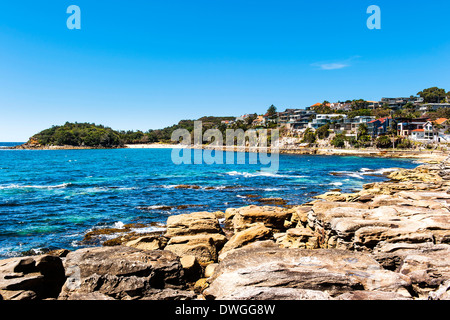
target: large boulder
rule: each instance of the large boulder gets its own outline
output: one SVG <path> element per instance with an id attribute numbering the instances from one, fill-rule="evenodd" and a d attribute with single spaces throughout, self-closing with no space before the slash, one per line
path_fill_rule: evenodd
<path id="1" fill-rule="evenodd" d="M 168 218 L 167 223 L 166 237 L 182 236 L 199 234 L 210 233 L 222 233 L 219 222 L 215 214 L 208 212 L 195 212 L 195 213 L 175 215 Z"/>
<path id="2" fill-rule="evenodd" d="M 4 260 L 0 260 L 0 300 L 25 300 L 55 298 L 58 296 L 65 281 L 65 274 L 63 264 L 60 258 L 52 255 L 40 255 L 38 256 L 12 258 Z"/>
<path id="3" fill-rule="evenodd" d="M 257 299 L 264 296 L 261 291 L 267 292 L 275 288 L 286 288 L 302 290 L 311 290 L 324 292 L 332 297 L 357 290 L 392 292 L 401 294 L 410 297 L 408 290 L 411 284 L 409 277 L 390 271 L 382 269 L 378 262 L 366 254 L 336 249 L 332 250 L 322 249 L 315 250 L 299 249 L 252 247 L 254 248 L 245 247 L 230 252 L 221 262 L 210 279 L 210 285 L 203 293 L 207 299 L 220 299 L 240 296 L 241 292 L 246 292 L 245 297 L 249 299 Z M 248 293 L 254 292 L 253 296 Z"/>
<path id="4" fill-rule="evenodd" d="M 116 299 L 132 299 L 148 297 L 152 295 L 153 289 L 158 289 L 158 295 L 163 290 L 168 288 L 177 289 L 184 289 L 184 282 L 182 268 L 179 258 L 171 252 L 159 250 L 148 251 L 124 246 L 102 247 L 81 249 L 68 254 L 64 263 L 67 278 L 59 298 L 64 299 L 70 299 L 74 296 L 84 296 L 97 293 Z"/>
<path id="5" fill-rule="evenodd" d="M 216 262 L 218 258 L 218 252 L 223 246 L 227 239 L 224 235 L 216 233 L 214 234 L 200 234 L 180 236 L 171 237 L 164 250 L 172 252 L 181 257 L 188 255 L 191 256 L 195 256 L 201 264 L 206 264 L 210 262 Z"/>
<path id="6" fill-rule="evenodd" d="M 222 249 L 222 253 L 230 250 L 242 247 L 252 242 L 270 239 L 272 237 L 272 233 L 270 229 L 266 228 L 263 223 L 257 223 L 257 224 L 249 228 L 242 231 L 238 232 L 232 236 Z"/>
<path id="7" fill-rule="evenodd" d="M 258 206 L 252 205 L 248 206 L 228 211 L 227 209 L 226 215 L 228 218 L 232 218 L 232 223 L 235 233 L 243 230 L 252 226 L 256 223 L 263 223 L 265 227 L 272 229 L 279 230 L 284 230 L 286 221 L 290 219 L 292 215 L 293 211 L 288 209 L 278 207 L 266 206 Z"/>

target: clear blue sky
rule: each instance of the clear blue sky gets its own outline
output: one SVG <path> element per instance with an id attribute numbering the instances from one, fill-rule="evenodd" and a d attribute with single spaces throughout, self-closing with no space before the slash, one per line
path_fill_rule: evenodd
<path id="1" fill-rule="evenodd" d="M 147 130 L 161 128 L 184 119 L 194 119 L 204 115 L 239 115 L 252 112 L 263 113 L 272 103 L 282 111 L 286 108 L 301 108 L 326 100 L 333 101 L 362 98 L 374 101 L 386 96 L 409 96 L 427 87 L 438 86 L 450 91 L 450 0 L 413 1 L 399 0 L 310 1 L 182 0 L 134 0 L 130 1 L 100 0 L 57 0 L 25 1 L 1 1 L 0 8 L 0 141 L 26 141 L 31 135 L 53 125 L 58 125 L 68 121 L 93 122 L 117 129 Z M 370 30 L 366 27 L 367 7 L 374 4 L 381 8 L 381 30 Z M 81 30 L 68 30 L 66 8 L 73 3 L 81 8 Z"/>

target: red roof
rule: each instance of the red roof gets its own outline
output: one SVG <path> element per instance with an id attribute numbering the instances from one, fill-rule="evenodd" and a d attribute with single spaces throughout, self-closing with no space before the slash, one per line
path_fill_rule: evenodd
<path id="1" fill-rule="evenodd" d="M 440 125 L 441 124 L 448 120 L 447 118 L 438 118 L 440 119 L 436 119 L 435 122 L 436 123 Z"/>
<path id="2" fill-rule="evenodd" d="M 424 129 L 414 129 L 416 130 L 412 130 L 412 132 L 424 132 Z"/>
<path id="3" fill-rule="evenodd" d="M 384 123 L 387 119 L 391 119 L 390 115 L 389 117 L 380 118 L 375 120 L 373 120 L 367 123 L 373 123 L 377 121 L 381 121 L 379 122 Z"/>

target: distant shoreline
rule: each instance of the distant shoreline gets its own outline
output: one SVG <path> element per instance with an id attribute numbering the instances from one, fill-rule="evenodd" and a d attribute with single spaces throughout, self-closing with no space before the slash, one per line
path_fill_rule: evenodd
<path id="1" fill-rule="evenodd" d="M 279 154 L 303 155 L 344 156 L 379 157 L 382 158 L 409 158 L 421 160 L 423 162 L 433 163 L 442 161 L 449 155 L 443 151 L 429 150 L 400 150 L 378 149 L 342 149 L 321 147 L 323 148 L 306 147 L 298 148 L 291 147 L 289 148 L 279 148 Z M 82 147 L 66 146 L 50 146 L 28 147 L 24 145 L 2 148 L 2 150 L 83 150 L 106 149 L 169 149 L 178 148 L 176 149 L 186 148 L 210 150 L 216 150 L 240 152 L 270 152 L 270 149 L 265 147 L 227 147 L 229 146 L 218 147 L 206 145 L 199 147 L 176 144 L 153 143 L 151 144 L 126 144 L 123 146 L 112 148 Z"/>

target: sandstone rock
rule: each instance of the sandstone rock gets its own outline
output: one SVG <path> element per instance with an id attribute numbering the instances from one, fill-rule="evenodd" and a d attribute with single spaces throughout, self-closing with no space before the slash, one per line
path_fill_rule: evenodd
<path id="1" fill-rule="evenodd" d="M 233 235 L 225 245 L 221 251 L 224 252 L 234 249 L 242 247 L 252 242 L 257 241 L 269 239 L 272 235 L 271 230 L 267 228 L 261 223 L 257 223 L 257 224 L 249 228 L 239 232 Z"/>
<path id="2" fill-rule="evenodd" d="M 303 289 L 294 288 L 276 287 L 255 287 L 245 287 L 238 291 L 234 291 L 228 295 L 221 297 L 221 300 L 332 300 L 331 296 L 327 293 L 323 291 Z"/>
<path id="3" fill-rule="evenodd" d="M 157 235 L 153 235 L 151 236 L 146 236 L 140 237 L 137 239 L 128 242 L 124 245 L 131 247 L 144 250 L 156 250 L 164 248 L 161 241 L 161 237 Z"/>
<path id="4" fill-rule="evenodd" d="M 314 233 L 311 229 L 303 228 L 292 228 L 287 230 L 286 236 L 280 243 L 281 246 L 285 248 L 298 248 L 315 249 L 319 247 L 318 240 L 319 235 Z"/>
<path id="5" fill-rule="evenodd" d="M 373 250 L 372 255 L 384 268 L 390 270 L 397 271 L 402 264 L 405 257 L 411 254 L 425 255 L 432 252 L 440 252 L 447 255 L 450 250 L 450 245 L 442 244 L 434 244 L 430 242 L 422 243 L 404 243 L 400 242 L 394 243 L 384 242 L 380 242 Z"/>
<path id="6" fill-rule="evenodd" d="M 238 297 L 240 291 L 252 288 L 288 288 L 312 290 L 325 292 L 334 297 L 341 294 L 357 290 L 396 292 L 408 295 L 407 289 L 412 285 L 408 277 L 391 271 L 383 270 L 375 260 L 366 254 L 340 250 L 327 250 L 323 249 L 313 250 L 277 248 L 243 248 L 231 251 L 221 262 L 210 280 L 210 286 L 203 293 L 206 298 L 213 299 L 221 299 L 225 297 Z"/>
<path id="7" fill-rule="evenodd" d="M 195 256 L 186 255 L 180 258 L 180 259 L 184 272 L 184 277 L 188 282 L 197 281 L 200 277 L 202 273 L 202 269 Z"/>
<path id="8" fill-rule="evenodd" d="M 189 214 L 182 214 L 169 217 L 167 221 L 167 229 L 166 236 L 169 237 L 191 235 L 206 233 L 221 233 L 219 222 L 214 213 L 206 212 L 196 212 Z"/>
<path id="9" fill-rule="evenodd" d="M 59 257 L 48 255 L 38 255 L 40 256 L 23 257 L 0 260 L 0 294 L 4 300 L 28 300 L 37 299 L 56 298 L 60 292 L 65 280 L 65 275 L 62 261 Z"/>
<path id="10" fill-rule="evenodd" d="M 215 234 L 199 234 L 187 236 L 176 236 L 171 238 L 164 250 L 170 251 L 174 253 L 179 256 L 191 255 L 196 257 L 200 263 L 205 264 L 209 262 L 216 262 L 218 257 L 218 252 L 226 241 L 227 240 L 225 236 L 217 233 Z"/>
<path id="11" fill-rule="evenodd" d="M 96 301 L 113 300 L 117 300 L 107 295 L 97 292 L 91 292 L 87 293 L 75 293 L 69 296 L 67 300 L 92 301 Z"/>
<path id="12" fill-rule="evenodd" d="M 205 289 L 209 287 L 209 283 L 207 278 L 202 278 L 197 281 L 194 286 L 194 292 L 198 294 L 201 294 Z"/>
<path id="13" fill-rule="evenodd" d="M 182 267 L 179 258 L 170 252 L 158 250 L 146 251 L 124 246 L 106 247 L 80 249 L 69 254 L 64 263 L 67 278 L 59 298 L 64 299 L 70 299 L 73 294 L 82 294 L 99 293 L 117 299 L 129 299 L 142 298 L 149 295 L 150 289 L 183 288 L 184 284 Z"/>
<path id="14" fill-rule="evenodd" d="M 450 300 L 450 280 L 447 280 L 443 282 L 437 290 L 430 292 L 428 296 L 428 300 Z"/>
<path id="15" fill-rule="evenodd" d="M 213 263 L 206 266 L 204 274 L 205 278 L 208 278 L 212 276 L 215 270 L 218 267 L 218 263 Z"/>
<path id="16" fill-rule="evenodd" d="M 292 207 L 292 212 L 291 221 L 292 223 L 297 225 L 297 227 L 305 227 L 308 221 L 308 214 L 311 210 L 311 206 L 297 206 L 293 208 Z"/>
<path id="17" fill-rule="evenodd" d="M 284 226 L 285 220 L 289 220 L 292 214 L 292 211 L 287 209 L 277 207 L 263 206 L 262 207 L 253 205 L 237 209 L 234 211 L 233 220 L 233 224 L 235 233 L 243 230 L 250 227 L 256 223 L 263 223 L 265 227 L 272 229 L 280 230 L 284 230 Z"/>
<path id="18" fill-rule="evenodd" d="M 168 288 L 166 289 L 150 289 L 145 297 L 140 300 L 159 300 L 157 301 L 166 300 L 176 300 L 174 301 L 183 300 L 191 300 L 196 299 L 196 294 L 192 291 Z"/>
<path id="19" fill-rule="evenodd" d="M 386 300 L 411 300 L 411 297 L 407 297 L 401 294 L 392 292 L 372 291 L 368 291 L 363 290 L 359 291 L 354 291 L 342 294 L 335 298 L 338 300 L 381 300 L 385 301 Z"/>
<path id="20" fill-rule="evenodd" d="M 408 254 L 403 260 L 399 270 L 401 274 L 406 275 L 411 279 L 414 290 L 420 297 L 427 297 L 429 293 L 437 288 L 446 281 L 450 280 L 450 251 L 445 251 L 437 251 L 418 254 Z"/>

